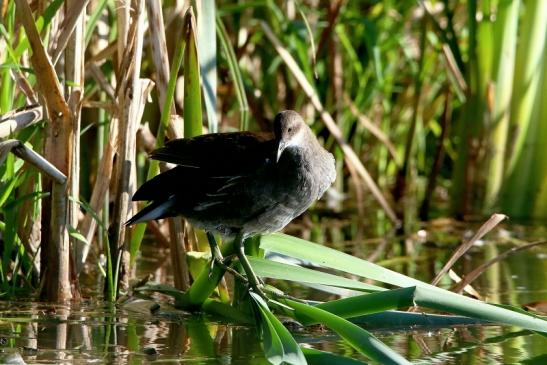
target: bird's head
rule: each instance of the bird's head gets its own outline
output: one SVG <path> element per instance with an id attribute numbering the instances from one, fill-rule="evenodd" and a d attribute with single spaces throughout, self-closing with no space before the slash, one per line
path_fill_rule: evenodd
<path id="1" fill-rule="evenodd" d="M 276 160 L 278 162 L 284 150 L 291 147 L 297 147 L 301 144 L 306 131 L 309 129 L 300 115 L 296 112 L 291 110 L 283 111 L 277 114 L 274 120 L 274 131 L 276 140 L 278 143 L 278 147 Z"/>

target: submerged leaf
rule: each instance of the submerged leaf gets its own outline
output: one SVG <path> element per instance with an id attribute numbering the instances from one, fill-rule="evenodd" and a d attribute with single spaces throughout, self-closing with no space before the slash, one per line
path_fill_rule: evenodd
<path id="1" fill-rule="evenodd" d="M 315 349 L 309 348 L 301 348 L 304 354 L 309 365 L 313 365 L 316 364 L 320 365 L 324 364 L 335 365 L 362 365 L 366 363 L 353 359 L 334 354 L 329 352 L 321 351 Z"/>

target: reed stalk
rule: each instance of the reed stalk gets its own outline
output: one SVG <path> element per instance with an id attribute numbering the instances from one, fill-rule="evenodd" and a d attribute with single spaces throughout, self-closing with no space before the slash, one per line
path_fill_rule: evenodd
<path id="1" fill-rule="evenodd" d="M 115 299 L 120 291 L 125 292 L 129 289 L 130 264 L 130 238 L 126 236 L 126 229 L 124 224 L 131 212 L 131 197 L 136 188 L 136 181 L 132 172 L 135 167 L 136 145 L 136 135 L 138 124 L 142 115 L 141 105 L 146 99 L 142 81 L 140 77 L 144 31 L 144 0 L 137 0 L 130 3 L 122 2 L 118 3 L 118 16 L 121 35 L 118 39 L 118 55 L 125 55 L 119 64 L 119 74 L 123 75 L 118 86 L 117 93 L 119 120 L 119 148 L 116 163 L 117 177 L 116 175 L 117 188 L 112 219 L 112 223 L 109 234 L 110 256 L 108 272 L 112 274 L 113 278 L 107 282 L 113 283 L 114 287 L 108 285 L 105 289 L 110 299 Z"/>
<path id="2" fill-rule="evenodd" d="M 545 48 L 547 41 L 547 3 L 542 1 L 526 1 L 522 23 L 522 36 L 516 51 L 515 71 L 513 81 L 513 96 L 511 102 L 511 124 L 510 128 L 513 138 L 509 141 L 510 145 L 507 157 L 506 177 L 500 198 L 500 204 L 504 211 L 514 217 L 523 218 L 532 218 L 536 216 L 535 208 L 530 206 L 529 202 L 536 202 L 538 192 L 545 179 L 544 167 L 536 164 L 537 156 L 543 156 L 544 138 L 544 120 L 540 119 L 541 113 L 538 108 L 546 91 L 541 88 L 542 82 L 542 77 L 545 67 Z M 537 213 L 542 216 L 541 210 Z"/>

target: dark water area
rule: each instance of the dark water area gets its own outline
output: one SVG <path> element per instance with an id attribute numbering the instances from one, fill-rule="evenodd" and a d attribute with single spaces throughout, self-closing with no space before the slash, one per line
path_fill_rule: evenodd
<path id="1" fill-rule="evenodd" d="M 114 306 L 102 301 L 97 293 L 101 284 L 96 270 L 92 268 L 83 279 L 82 287 L 98 289 L 86 294 L 82 303 L 65 306 L 56 306 L 30 301 L 0 301 L 0 364 L 31 364 L 168 364 L 265 364 L 256 327 L 235 325 L 207 315 L 185 313 L 173 308 L 166 297 L 156 296 L 147 299 L 135 298 Z M 445 328 L 418 326 L 387 326 L 383 323 L 364 326 L 382 341 L 415 364 L 547 364 L 547 338 L 515 327 L 491 325 L 453 326 Z M 371 259 L 391 269 L 425 281 L 430 281 L 458 246 L 462 237 L 468 238 L 475 227 L 458 226 L 454 223 L 437 221 L 405 239 L 372 239 L 334 242 L 334 237 L 344 237 L 343 229 L 337 233 L 335 224 L 322 224 L 320 231 L 304 232 L 293 225 L 294 233 L 326 241 L 330 246 L 362 258 Z M 513 254 L 490 268 L 473 283 L 473 287 L 486 301 L 521 306 L 530 302 L 547 301 L 547 244 Z M 453 268 L 457 273 L 463 274 L 512 247 L 546 237 L 547 232 L 544 228 L 513 226 L 502 228 L 474 246 Z M 293 336 L 301 344 L 363 361 L 368 361 L 328 329 L 314 327 L 294 329 Z M 137 264 L 137 278 L 152 274 L 152 281 L 170 284 L 172 280 L 168 252 L 149 244 L 144 246 Z M 275 282 L 276 286 L 298 297 L 319 300 L 335 299 L 335 295 L 291 283 Z M 448 279 L 440 283 L 447 289 L 452 284 Z M 159 310 L 150 310 L 157 302 Z"/>

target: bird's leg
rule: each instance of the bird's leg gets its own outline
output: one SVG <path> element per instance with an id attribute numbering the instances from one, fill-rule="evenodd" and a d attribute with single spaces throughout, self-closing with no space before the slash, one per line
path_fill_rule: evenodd
<path id="1" fill-rule="evenodd" d="M 245 254 L 244 239 L 243 234 L 237 234 L 235 239 L 236 253 L 246 275 L 250 288 L 256 293 L 266 300 L 268 299 L 261 288 L 263 286 L 254 272 Z"/>
<path id="2" fill-rule="evenodd" d="M 209 271 L 209 278 L 212 274 L 215 263 L 217 265 L 226 271 L 229 272 L 240 280 L 247 281 L 245 277 L 228 265 L 232 259 L 232 255 L 228 256 L 224 258 L 213 234 L 207 231 L 207 236 L 210 247 L 212 257 L 211 259 Z"/>
<path id="3" fill-rule="evenodd" d="M 222 267 L 226 266 L 224 262 L 224 259 L 219 247 L 213 234 L 209 232 L 207 232 L 207 236 L 210 248 L 212 258 L 211 259 L 209 275 L 211 275 L 214 267 L 215 263 L 221 266 Z"/>

